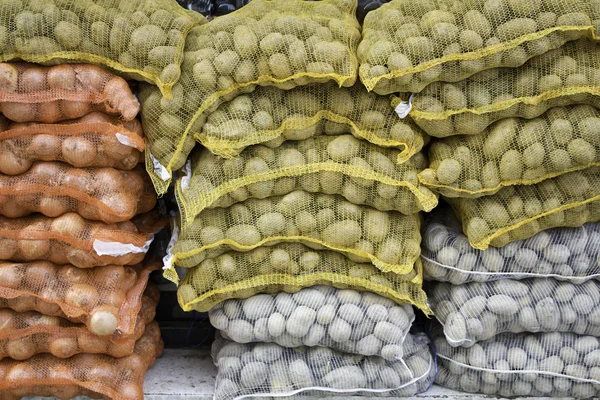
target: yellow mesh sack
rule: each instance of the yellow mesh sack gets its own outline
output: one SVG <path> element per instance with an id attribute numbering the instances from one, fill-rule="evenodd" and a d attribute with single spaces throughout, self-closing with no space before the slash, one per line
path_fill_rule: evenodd
<path id="1" fill-rule="evenodd" d="M 340 88 L 334 83 L 301 86 L 287 91 L 274 87 L 260 87 L 251 93 L 239 96 L 229 102 L 223 104 L 215 111 L 208 115 L 206 123 L 200 132 L 196 133 L 196 139 L 216 155 L 227 158 L 234 157 L 249 145 L 264 143 L 271 147 L 277 146 L 285 140 L 303 140 L 320 134 L 333 135 L 351 133 L 356 137 L 383 147 L 393 147 L 399 149 L 398 161 L 403 162 L 421 150 L 424 144 L 424 133 L 410 118 L 402 121 L 390 106 L 388 98 L 367 92 L 362 84 L 357 84 L 350 88 Z"/>
<path id="2" fill-rule="evenodd" d="M 264 198 L 286 194 L 299 189 L 313 193 L 336 194 L 355 204 L 364 204 L 383 211 L 395 210 L 408 215 L 424 210 L 429 211 L 437 205 L 437 196 L 418 181 L 417 175 L 426 165 L 426 159 L 420 152 L 403 164 L 395 164 L 399 150 L 380 147 L 357 139 L 350 135 L 336 136 L 319 136 L 299 141 L 286 142 L 274 149 L 261 145 L 250 146 L 234 159 L 223 159 L 202 148 L 192 154 L 191 177 L 187 175 L 178 180 L 176 188 L 177 199 L 182 215 L 183 224 L 189 224 L 205 208 L 226 207 L 249 198 Z"/>
<path id="3" fill-rule="evenodd" d="M 394 0 L 367 14 L 363 27 L 363 39 L 358 49 L 360 63 L 359 76 L 368 89 L 380 94 L 399 92 L 420 92 L 429 84 L 436 81 L 457 82 L 486 69 L 500 67 L 517 67 L 523 65 L 528 59 L 562 46 L 565 42 L 593 34 L 590 6 L 588 0 L 534 0 L 530 1 L 514 0 L 428 0 L 424 1 Z"/>
<path id="4" fill-rule="evenodd" d="M 174 264 L 182 267 L 191 268 L 206 259 L 215 257 L 230 249 L 246 251 L 265 245 L 271 245 L 281 242 L 301 242 L 318 249 L 326 248 L 341 252 L 360 262 L 371 262 L 385 273 L 391 271 L 402 274 L 409 272 L 420 255 L 420 236 L 421 215 L 417 214 L 406 216 L 396 212 L 384 212 L 365 206 L 358 206 L 338 196 L 297 191 L 287 195 L 260 199 L 250 199 L 227 208 L 204 209 L 191 224 L 183 226 L 172 251 Z"/>
<path id="5" fill-rule="evenodd" d="M 151 153 L 147 152 L 147 167 L 159 193 L 164 193 L 168 188 L 172 172 L 181 168 L 194 145 L 194 135 L 199 133 L 206 120 L 206 114 L 215 110 L 221 102 L 231 100 L 241 93 L 252 92 L 256 86 L 276 86 L 285 90 L 312 83 L 322 83 L 332 80 L 341 86 L 351 87 L 356 81 L 357 69 L 356 48 L 360 39 L 360 26 L 355 16 L 356 0 L 324 0 L 315 2 L 302 0 L 255 0 L 233 13 L 214 19 L 210 23 L 195 27 L 187 37 L 181 79 L 173 88 L 174 96 L 172 101 L 162 98 L 160 91 L 149 85 L 142 85 L 140 93 L 144 131 L 150 142 Z"/>
<path id="6" fill-rule="evenodd" d="M 515 118 L 501 120 L 491 126 L 480 135 L 466 136 L 455 136 L 434 141 L 429 148 L 430 167 L 419 174 L 419 181 L 448 197 L 457 197 L 470 198 L 493 194 L 505 186 L 534 184 L 559 175 L 600 165 L 600 111 L 592 106 L 580 105 L 576 106 L 551 108 L 544 115 L 530 120 Z"/>
<path id="7" fill-rule="evenodd" d="M 543 181 L 535 185 L 505 187 L 493 195 L 472 199 L 446 198 L 447 202 L 451 205 L 462 224 L 464 232 L 474 248 L 484 250 L 490 245 L 500 247 L 517 240 L 526 239 L 541 231 L 556 227 L 578 227 L 587 222 L 595 222 L 600 220 L 600 167 L 593 167 L 585 170 L 573 172 Z"/>
<path id="8" fill-rule="evenodd" d="M 410 115 L 417 124 L 432 136 L 443 137 L 454 135 L 472 135 L 481 133 L 495 121 L 510 117 L 535 118 L 552 107 L 576 104 L 589 104 L 600 108 L 600 45 L 585 39 L 581 39 L 566 44 L 562 47 L 530 60 L 520 68 L 498 68 L 480 72 L 463 81 L 452 83 L 435 82 L 428 86 L 421 92 L 414 96 Z"/>
<path id="9" fill-rule="evenodd" d="M 186 34 L 191 28 L 202 20 L 183 9 L 173 0 L 144 0 L 130 1 L 108 0 L 27 0 L 5 0 L 0 7 L 0 37 L 1 49 L 0 62 L 18 59 L 35 63 L 54 64 L 69 62 L 91 63 L 106 66 L 128 78 L 146 81 L 158 86 L 166 96 L 170 97 L 172 85 L 179 79 Z"/>
<path id="10" fill-rule="evenodd" d="M 422 266 L 419 257 L 405 276 L 381 271 L 371 264 L 355 262 L 337 252 L 328 250 L 315 250 L 298 243 L 283 243 L 272 246 L 260 247 L 247 252 L 230 251 L 215 258 L 205 260 L 198 265 L 186 271 L 177 292 L 179 304 L 186 311 L 196 310 L 205 313 L 220 302 L 234 298 L 245 299 L 259 293 L 272 293 L 281 292 L 294 293 L 303 288 L 318 285 L 329 285 L 341 289 L 351 289 L 372 292 L 391 299 L 400 304 L 413 304 L 429 315 L 430 311 L 426 301 L 426 293 L 421 289 L 422 275 Z"/>

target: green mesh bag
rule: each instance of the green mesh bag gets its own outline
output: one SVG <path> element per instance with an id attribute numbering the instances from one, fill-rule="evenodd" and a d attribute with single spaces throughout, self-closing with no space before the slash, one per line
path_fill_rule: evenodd
<path id="1" fill-rule="evenodd" d="M 561 46 L 568 41 L 593 35 L 590 3 L 585 0 L 533 0 L 529 1 L 515 0 L 394 0 L 367 14 L 363 27 L 363 39 L 358 49 L 360 64 L 359 75 L 366 88 L 380 94 L 387 94 L 395 92 L 419 92 L 432 82 L 457 82 L 483 70 L 499 67 L 519 67 L 529 59 Z"/>
<path id="2" fill-rule="evenodd" d="M 408 215 L 424 210 L 429 211 L 437 205 L 437 196 L 418 182 L 417 173 L 423 170 L 426 164 L 425 158 L 420 152 L 404 164 L 395 164 L 399 151 L 384 148 L 356 139 L 350 135 L 337 136 L 320 136 L 299 141 L 286 142 L 274 149 L 261 145 L 250 146 L 237 157 L 227 160 L 216 156 L 201 147 L 192 156 L 190 171 L 186 168 L 186 175 L 177 181 L 176 194 L 182 217 L 183 224 L 190 224 L 204 208 L 227 207 L 250 198 L 264 198 L 283 195 L 299 189 L 313 193 L 338 194 L 354 204 L 364 204 L 383 211 L 395 210 Z"/>
<path id="3" fill-rule="evenodd" d="M 518 118 L 504 119 L 492 125 L 480 135 L 466 136 L 455 136 L 434 141 L 429 150 L 430 167 L 419 174 L 419 179 L 422 183 L 448 197 L 474 198 L 495 193 L 503 187 L 515 185 L 529 185 L 570 172 L 600 165 L 600 111 L 592 106 L 581 105 L 577 106 L 552 108 L 541 116 L 530 120 Z"/>
<path id="4" fill-rule="evenodd" d="M 217 110 L 208 115 L 207 122 L 200 132 L 196 133 L 196 139 L 216 155 L 227 158 L 236 157 L 246 146 L 263 143 L 271 147 L 279 146 L 284 140 L 301 140 L 322 134 L 333 135 L 351 133 L 356 137 L 380 146 L 397 148 L 400 152 L 398 156 L 398 162 L 404 162 L 423 148 L 426 134 L 409 119 L 401 120 L 389 105 L 388 98 L 367 92 L 362 84 L 357 84 L 350 88 L 339 88 L 335 83 L 331 83 L 302 86 L 286 91 L 273 87 L 260 87 L 250 94 L 239 96 L 227 103 L 222 104 Z"/>
<path id="5" fill-rule="evenodd" d="M 551 107 L 579 104 L 587 104 L 600 107 L 600 45 L 586 39 L 568 42 L 562 47 L 531 59 L 520 68 L 496 68 L 478 73 L 463 81 L 452 83 L 434 82 L 414 97 L 410 115 L 417 124 L 432 136 L 441 137 L 456 135 L 474 135 L 484 132 L 487 127 L 498 120 L 511 117 L 534 118 L 542 114 Z"/>
<path id="6" fill-rule="evenodd" d="M 585 170 L 573 172 L 549 179 L 535 185 L 506 187 L 500 190 L 494 195 L 472 199 L 446 198 L 447 202 L 451 205 L 460 221 L 471 245 L 478 249 L 485 250 L 489 245 L 500 247 L 514 241 L 528 238 L 541 231 L 556 227 L 578 227 L 587 222 L 600 221 L 600 167 L 593 167 Z"/>
<path id="7" fill-rule="evenodd" d="M 141 80 L 157 85 L 164 95 L 171 98 L 171 89 L 180 76 L 185 38 L 194 24 L 206 21 L 200 14 L 189 12 L 180 7 L 174 0 L 139 0 L 135 1 L 99 0 L 4 0 L 0 6 L 0 61 L 19 60 L 45 64 L 53 64 L 71 62 L 96 64 L 106 66 L 128 78 Z"/>
<path id="8" fill-rule="evenodd" d="M 327 250 L 315 250 L 299 243 L 281 243 L 273 246 L 264 246 L 245 252 L 229 251 L 215 258 L 205 260 L 187 271 L 179 286 L 177 294 L 179 303 L 185 311 L 195 310 L 206 312 L 223 301 L 235 298 L 244 299 L 260 293 L 275 293 L 280 292 L 295 293 L 304 288 L 319 285 L 329 285 L 341 289 L 351 289 L 372 292 L 393 300 L 400 304 L 413 304 L 428 314 L 430 313 L 425 294 L 421 287 L 422 279 L 422 266 L 419 257 L 407 273 L 402 275 L 390 272 L 386 273 L 379 270 L 373 264 L 356 262 L 335 251 Z M 169 278 L 176 278 L 177 274 L 172 273 Z"/>
<path id="9" fill-rule="evenodd" d="M 316 2 L 300 0 L 255 0 L 239 10 L 192 29 L 187 37 L 180 81 L 173 88 L 174 100 L 163 99 L 160 92 L 150 85 L 141 87 L 142 118 L 145 134 L 149 138 L 151 153 L 147 152 L 146 164 L 159 194 L 167 191 L 172 172 L 181 168 L 194 145 L 194 135 L 200 132 L 206 120 L 206 114 L 214 111 L 221 102 L 229 101 L 242 93 L 252 92 L 258 86 L 275 86 L 287 90 L 297 86 L 334 80 L 339 86 L 351 87 L 356 82 L 358 65 L 356 50 L 360 36 L 360 26 L 355 16 L 356 2 L 351 0 L 324 0 Z"/>
<path id="10" fill-rule="evenodd" d="M 265 199 L 250 199 L 227 208 L 204 209 L 189 225 L 183 225 L 172 250 L 172 263 L 179 266 L 189 268 L 198 264 L 207 258 L 212 258 L 230 249 L 246 251 L 265 245 L 271 245 L 281 242 L 300 242 L 315 248 L 336 250 L 359 262 L 371 262 L 384 272 L 391 271 L 402 274 L 411 270 L 420 253 L 420 234 L 421 214 L 406 216 L 396 212 L 384 212 L 365 206 L 357 206 L 339 196 L 296 191 L 283 196 L 272 197 Z"/>

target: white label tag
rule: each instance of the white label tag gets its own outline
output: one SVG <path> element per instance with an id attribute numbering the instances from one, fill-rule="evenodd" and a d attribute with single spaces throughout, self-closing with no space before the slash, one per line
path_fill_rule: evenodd
<path id="1" fill-rule="evenodd" d="M 150 157 L 153 163 L 154 169 L 154 173 L 160 177 L 163 181 L 168 181 L 171 177 L 171 175 L 167 169 L 153 156 L 151 152 L 149 152 Z M 147 148 L 146 151 L 150 151 Z"/>
<path id="2" fill-rule="evenodd" d="M 173 265 L 173 260 L 174 256 L 172 251 L 176 242 L 177 242 L 179 233 L 179 228 L 176 222 L 175 217 L 173 217 L 173 230 L 171 238 L 169 242 L 166 250 L 166 254 L 163 258 L 163 269 L 168 270 L 172 269 Z"/>
<path id="3" fill-rule="evenodd" d="M 415 94 L 411 94 L 408 101 L 405 101 L 401 102 L 396 106 L 395 111 L 399 117 L 403 119 L 407 117 L 412 108 L 412 102 L 414 98 Z"/>
<path id="4" fill-rule="evenodd" d="M 122 144 L 129 147 L 135 147 L 137 146 L 133 145 L 129 137 L 120 133 L 116 133 L 115 135 L 117 140 Z"/>
<path id="5" fill-rule="evenodd" d="M 99 240 L 94 240 L 93 247 L 97 255 L 101 256 L 105 255 L 114 256 L 121 256 L 131 254 L 146 253 L 155 237 L 150 238 L 142 247 L 137 247 L 132 244 L 116 242 L 107 242 Z"/>
<path id="6" fill-rule="evenodd" d="M 189 186 L 191 178 L 192 173 L 191 172 L 191 161 L 192 160 L 188 159 L 182 170 L 184 174 L 181 179 L 181 189 L 185 191 Z"/>

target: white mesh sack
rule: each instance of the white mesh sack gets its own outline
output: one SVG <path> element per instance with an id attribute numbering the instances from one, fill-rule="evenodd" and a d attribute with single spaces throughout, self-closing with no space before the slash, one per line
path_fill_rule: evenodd
<path id="1" fill-rule="evenodd" d="M 462 232 L 460 224 L 452 212 L 445 206 L 430 213 L 426 219 L 422 245 L 422 257 L 425 279 L 448 282 L 457 285 L 468 282 L 482 282 L 507 278 L 512 279 L 524 279 L 530 277 L 547 277 L 579 283 L 600 277 L 600 223 L 588 223 L 576 228 L 556 228 L 540 232 L 528 239 L 512 242 L 498 249 L 491 247 L 485 250 L 478 250 L 470 246 L 467 237 Z"/>
<path id="2" fill-rule="evenodd" d="M 369 356 L 376 355 L 392 361 L 402 359 L 402 345 L 415 317 L 414 311 L 410 305 L 399 306 L 393 301 L 370 292 L 360 292 L 353 290 L 343 290 L 328 286 L 316 286 L 303 289 L 293 294 L 282 292 L 271 294 L 259 294 L 243 300 L 233 299 L 220 303 L 209 311 L 210 323 L 221 331 L 224 338 L 240 343 L 261 342 L 276 343 L 284 347 L 316 346 L 327 347 L 344 352 Z"/>
<path id="3" fill-rule="evenodd" d="M 344 353 L 324 347 L 315 347 L 285 348 L 276 344 L 262 343 L 240 344 L 218 338 L 213 344 L 212 353 L 215 364 L 218 368 L 216 383 L 215 400 L 225 400 L 258 397 L 262 398 L 292 396 L 319 398 L 336 395 L 345 396 L 366 396 L 409 397 L 426 390 L 432 383 L 436 369 L 434 360 L 429 350 L 429 343 L 425 336 L 408 335 L 404 345 L 404 359 L 397 361 L 388 361 L 376 356 L 363 356 Z"/>
<path id="4" fill-rule="evenodd" d="M 453 285 L 446 283 L 437 283 L 428 291 L 430 304 L 437 318 L 444 326 L 444 332 L 449 343 L 453 346 L 469 347 L 480 341 L 486 340 L 500 333 L 507 332 L 571 332 L 588 335 L 600 336 L 600 283 L 594 280 L 579 285 L 568 282 L 561 282 L 551 278 L 539 278 L 519 281 L 507 279 L 482 283 L 476 282 L 460 285 Z"/>
<path id="5" fill-rule="evenodd" d="M 572 398 L 597 398 L 600 392 L 600 343 L 597 337 L 579 335 L 571 333 L 502 334 L 468 348 L 455 348 L 449 345 L 440 331 L 434 337 L 439 370 L 435 382 L 440 385 L 465 392 L 480 393 L 505 397 L 524 396 Z"/>

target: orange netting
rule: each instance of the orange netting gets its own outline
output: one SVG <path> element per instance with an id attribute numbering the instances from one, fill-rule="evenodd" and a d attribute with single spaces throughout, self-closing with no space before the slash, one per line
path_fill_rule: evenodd
<path id="1" fill-rule="evenodd" d="M 81 117 L 93 111 L 100 111 L 108 114 L 120 116 L 125 120 L 130 120 L 136 117 L 140 109 L 139 103 L 125 80 L 99 67 L 86 64 L 65 64 L 49 67 L 45 67 L 28 63 L 0 63 L 0 112 L 9 119 L 18 122 L 27 122 L 31 121 L 49 123 Z"/>

